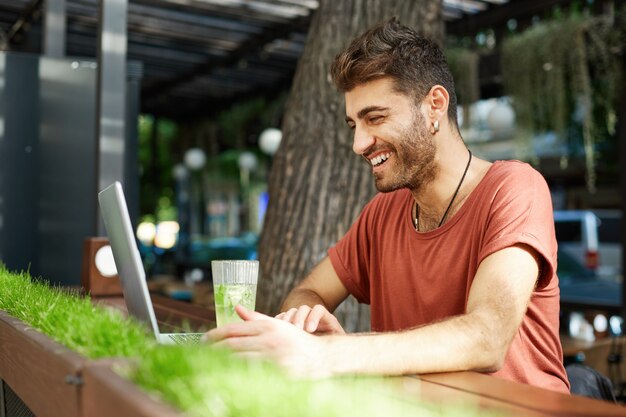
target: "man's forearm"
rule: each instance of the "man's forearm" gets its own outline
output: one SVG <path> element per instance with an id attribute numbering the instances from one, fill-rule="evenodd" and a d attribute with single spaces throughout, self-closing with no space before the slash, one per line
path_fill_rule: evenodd
<path id="1" fill-rule="evenodd" d="M 315 292 L 311 290 L 307 289 L 302 289 L 296 288 L 288 294 L 287 298 L 286 298 L 281 307 L 281 312 L 287 311 L 291 308 L 297 308 L 303 305 L 307 305 L 310 307 L 320 304 L 328 309 L 328 307 L 325 303 L 323 299 Z"/>
<path id="2" fill-rule="evenodd" d="M 361 334 L 346 336 L 324 336 L 324 365 L 329 366 L 326 373 L 331 375 L 352 374 L 377 374 L 396 375 L 469 370 L 482 371 L 495 371 L 501 366 L 508 341 L 499 339 L 503 336 L 497 336 L 497 329 L 488 329 L 473 317 L 465 315 L 451 318 L 445 321 L 411 330 L 393 333 Z"/>

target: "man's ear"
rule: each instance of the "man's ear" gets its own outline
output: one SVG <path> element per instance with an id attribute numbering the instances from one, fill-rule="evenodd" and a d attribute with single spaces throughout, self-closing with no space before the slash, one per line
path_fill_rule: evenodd
<path id="1" fill-rule="evenodd" d="M 427 107 L 427 112 L 432 124 L 436 120 L 441 120 L 447 116 L 448 107 L 449 105 L 449 94 L 443 86 L 439 85 L 434 85 L 430 90 L 425 99 Z"/>

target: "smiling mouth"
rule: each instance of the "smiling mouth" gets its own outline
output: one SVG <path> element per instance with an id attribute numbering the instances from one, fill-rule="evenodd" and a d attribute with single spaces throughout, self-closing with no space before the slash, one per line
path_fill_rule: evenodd
<path id="1" fill-rule="evenodd" d="M 369 159 L 369 161 L 372 167 L 376 167 L 381 165 L 388 160 L 388 159 L 391 155 L 391 151 L 390 153 L 381 154 L 373 158 Z"/>

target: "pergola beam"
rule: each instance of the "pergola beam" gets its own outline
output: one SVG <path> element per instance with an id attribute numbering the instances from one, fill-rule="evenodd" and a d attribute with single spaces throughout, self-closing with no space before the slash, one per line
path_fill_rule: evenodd
<path id="1" fill-rule="evenodd" d="M 472 35 L 480 31 L 488 28 L 503 27 L 511 19 L 515 19 L 520 20 L 529 19 L 534 15 L 546 13 L 556 6 L 565 6 L 573 3 L 573 0 L 512 0 L 507 3 L 495 7 L 491 7 L 484 11 L 471 15 L 467 15 L 462 19 L 451 21 L 446 24 L 446 33 L 454 35 Z"/>
<path id="2" fill-rule="evenodd" d="M 214 70 L 218 68 L 230 67 L 235 65 L 247 56 L 258 52 L 267 44 L 274 40 L 284 38 L 299 28 L 308 27 L 310 16 L 306 16 L 295 19 L 291 24 L 273 25 L 264 30 L 261 34 L 248 41 L 241 43 L 240 47 L 223 57 L 211 57 L 204 62 L 196 65 L 189 71 L 168 80 L 158 83 L 147 88 L 142 93 L 142 100 L 146 100 L 165 95 L 180 85 L 188 82 L 198 76 L 209 74 Z"/>
<path id="3" fill-rule="evenodd" d="M 10 44 L 19 44 L 23 39 L 24 33 L 28 31 L 33 22 L 41 16 L 41 11 L 43 3 L 43 0 L 32 0 L 32 2 L 26 7 L 21 15 L 12 26 L 7 35 Z"/>
<path id="4" fill-rule="evenodd" d="M 159 110 L 164 108 L 163 106 L 155 105 L 155 111 L 150 112 L 151 108 L 147 108 L 146 111 L 156 116 L 168 118 L 181 122 L 210 118 L 238 103 L 251 99 L 259 97 L 263 97 L 269 101 L 277 97 L 288 88 L 296 70 L 287 73 L 270 85 L 266 85 L 255 88 L 243 94 L 238 94 L 231 98 L 227 99 L 213 99 L 197 100 L 187 103 L 189 106 L 166 106 L 167 111 Z"/>

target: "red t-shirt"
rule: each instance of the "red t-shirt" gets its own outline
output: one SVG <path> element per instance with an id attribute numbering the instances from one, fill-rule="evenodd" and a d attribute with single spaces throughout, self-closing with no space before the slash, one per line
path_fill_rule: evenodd
<path id="1" fill-rule="evenodd" d="M 550 192 L 543 177 L 529 165 L 518 161 L 499 161 L 494 163 L 457 213 L 441 227 L 426 233 L 415 232 L 412 220 L 412 195 L 405 189 L 378 195 L 368 204 L 346 235 L 328 253 L 334 269 L 350 293 L 363 303 L 371 304 L 371 330 L 378 332 L 403 330 L 465 313 L 470 288 L 481 261 L 491 254 L 518 243 L 532 246 L 543 259 L 537 288 L 533 293 L 524 319 L 511 344 L 502 368 L 492 375 L 561 392 L 569 392 L 569 384 L 562 362 L 562 349 L 559 337 L 559 292 L 556 268 L 557 249 Z"/>

